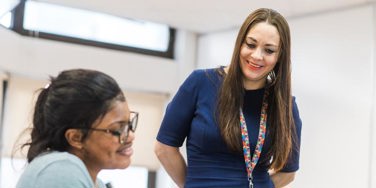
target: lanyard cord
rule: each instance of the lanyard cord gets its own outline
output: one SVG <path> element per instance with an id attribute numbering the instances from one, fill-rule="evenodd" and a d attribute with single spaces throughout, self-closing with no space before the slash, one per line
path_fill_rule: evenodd
<path id="1" fill-rule="evenodd" d="M 253 178 L 252 173 L 259 159 L 265 139 L 266 128 L 267 114 L 268 103 L 267 100 L 269 93 L 270 92 L 266 89 L 264 94 L 260 118 L 260 125 L 257 143 L 252 157 L 252 159 L 250 154 L 249 139 L 248 134 L 247 127 L 243 113 L 242 108 L 240 108 L 240 123 L 242 138 L 243 151 L 248 177 L 250 187 L 253 187 Z"/>

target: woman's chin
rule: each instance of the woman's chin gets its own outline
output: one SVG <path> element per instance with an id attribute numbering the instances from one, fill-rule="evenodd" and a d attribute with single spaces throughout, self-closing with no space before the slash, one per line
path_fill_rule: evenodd
<path id="1" fill-rule="evenodd" d="M 124 169 L 130 166 L 131 162 L 131 161 L 130 157 L 128 160 L 124 161 L 124 164 L 123 162 L 120 166 L 119 164 L 120 168 L 118 169 Z"/>

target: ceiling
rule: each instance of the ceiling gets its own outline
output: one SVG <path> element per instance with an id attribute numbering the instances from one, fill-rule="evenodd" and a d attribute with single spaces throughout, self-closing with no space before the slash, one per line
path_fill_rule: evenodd
<path id="1" fill-rule="evenodd" d="M 376 0 L 252 0 L 189 0 L 185 1 L 175 0 L 38 0 L 44 2 L 49 2 L 74 7 L 98 11 L 112 14 L 128 18 L 139 19 L 167 24 L 174 28 L 186 30 L 199 33 L 206 33 L 229 29 L 240 26 L 244 19 L 251 11 L 261 7 L 265 7 L 272 8 L 278 11 L 287 18 L 301 16 L 334 10 L 343 9 L 354 6 L 359 6 L 370 3 L 375 2 Z"/>

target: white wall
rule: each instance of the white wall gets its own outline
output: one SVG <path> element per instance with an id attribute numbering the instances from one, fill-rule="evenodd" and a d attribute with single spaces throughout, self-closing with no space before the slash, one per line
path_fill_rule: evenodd
<path id="1" fill-rule="evenodd" d="M 375 8 L 371 5 L 351 9 L 341 10 L 302 17 L 288 19 L 292 33 L 293 93 L 296 97 L 303 123 L 300 169 L 292 187 L 307 188 L 319 188 L 348 187 L 367 188 L 371 187 L 371 181 L 375 182 L 376 176 L 370 172 L 372 163 L 375 172 L 376 155 L 371 156 L 371 148 L 376 147 L 375 140 L 371 146 L 371 137 L 375 137 L 375 119 L 375 95 L 373 91 L 375 87 L 374 80 L 376 76 L 374 55 L 376 51 Z M 229 64 L 238 29 L 233 30 L 206 35 L 199 37 L 198 65 L 202 68 Z M 376 187 L 374 183 L 372 187 Z"/>
<path id="2" fill-rule="evenodd" d="M 373 34 L 374 32 L 373 39 L 372 57 L 373 59 L 373 85 L 372 83 L 373 89 L 373 95 L 372 99 L 373 99 L 372 103 L 371 116 L 371 130 L 369 134 L 371 135 L 371 143 L 370 148 L 371 152 L 370 169 L 370 186 L 368 187 L 375 188 L 376 186 L 376 135 L 376 86 L 375 88 L 376 82 L 376 23 L 375 25 L 376 19 L 376 4 L 374 4 L 373 7 L 373 17 L 372 15 L 373 21 Z"/>
<path id="3" fill-rule="evenodd" d="M 301 164 L 302 168 L 297 176 L 296 187 L 348 187 L 356 187 L 363 188 L 370 187 L 369 181 L 371 177 L 369 169 L 371 157 L 370 152 L 371 144 L 370 140 L 372 99 L 373 81 L 374 74 L 373 70 L 374 62 L 373 56 L 374 50 L 374 21 L 372 17 L 374 9 L 371 5 L 354 9 L 332 12 L 290 20 L 293 38 L 294 70 L 294 92 L 298 98 L 303 121 Z"/>
<path id="4" fill-rule="evenodd" d="M 201 35 L 198 41 L 197 68 L 212 68 L 220 66 L 224 66 L 229 64 L 231 60 L 236 38 L 238 33 L 237 29 L 233 30 L 226 31 L 220 32 L 209 34 Z"/>

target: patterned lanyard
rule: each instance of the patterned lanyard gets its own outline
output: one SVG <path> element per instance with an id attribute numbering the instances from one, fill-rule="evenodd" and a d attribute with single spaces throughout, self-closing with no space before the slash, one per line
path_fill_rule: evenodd
<path id="1" fill-rule="evenodd" d="M 240 107 L 240 124 L 242 137 L 243 151 L 245 162 L 246 168 L 247 166 L 247 171 L 249 183 L 249 188 L 253 188 L 253 178 L 252 173 L 259 159 L 265 139 L 266 128 L 267 114 L 268 103 L 267 100 L 269 93 L 269 92 L 266 88 L 263 98 L 260 120 L 260 125 L 257 143 L 252 158 L 252 160 L 250 155 L 249 140 L 247 128 L 245 120 L 242 109 Z"/>

